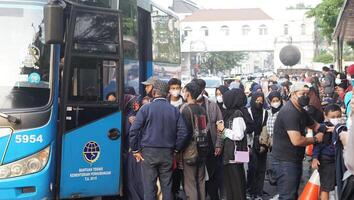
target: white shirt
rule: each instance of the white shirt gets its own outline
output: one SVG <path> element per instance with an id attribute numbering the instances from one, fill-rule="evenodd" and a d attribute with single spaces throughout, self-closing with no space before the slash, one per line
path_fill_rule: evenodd
<path id="1" fill-rule="evenodd" d="M 182 98 L 178 98 L 180 99 L 177 101 L 170 100 L 170 104 L 176 107 L 178 107 L 183 104 L 183 102 Z"/>
<path id="2" fill-rule="evenodd" d="M 237 117 L 233 119 L 232 128 L 232 129 L 225 128 L 225 137 L 226 137 L 234 141 L 239 141 L 243 139 L 245 130 L 246 130 L 246 125 L 244 119 L 241 117 Z"/>

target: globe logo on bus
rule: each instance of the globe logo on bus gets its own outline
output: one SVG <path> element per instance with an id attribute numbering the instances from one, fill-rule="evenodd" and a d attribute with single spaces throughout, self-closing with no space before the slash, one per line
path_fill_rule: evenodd
<path id="1" fill-rule="evenodd" d="M 95 142 L 93 141 L 91 141 L 85 144 L 83 151 L 83 156 L 86 161 L 91 164 L 97 161 L 100 155 L 100 149 L 99 145 Z"/>

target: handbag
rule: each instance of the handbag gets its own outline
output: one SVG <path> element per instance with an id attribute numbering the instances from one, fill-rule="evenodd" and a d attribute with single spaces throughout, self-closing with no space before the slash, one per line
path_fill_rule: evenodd
<path id="1" fill-rule="evenodd" d="M 247 146 L 246 147 L 246 149 L 242 147 L 240 149 L 240 146 L 245 146 L 240 143 L 244 143 L 248 141 L 244 139 L 238 142 L 234 141 L 234 146 L 235 144 L 234 151 L 234 160 L 230 160 L 229 163 L 248 163 L 250 159 L 250 154 Z M 237 143 L 241 144 L 238 147 Z M 247 145 L 247 142 L 246 144 Z"/>

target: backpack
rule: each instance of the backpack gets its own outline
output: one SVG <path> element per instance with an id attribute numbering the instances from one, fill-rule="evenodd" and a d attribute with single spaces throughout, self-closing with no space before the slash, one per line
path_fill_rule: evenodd
<path id="1" fill-rule="evenodd" d="M 193 131 L 192 139 L 190 143 L 184 151 L 183 156 L 183 161 L 187 164 L 192 166 L 206 161 L 209 151 L 209 141 L 207 131 L 207 124 L 206 119 L 207 119 L 206 115 L 202 114 L 203 115 L 193 114 L 193 113 L 190 107 L 187 104 L 187 109 L 188 109 L 191 115 L 191 116 Z"/>

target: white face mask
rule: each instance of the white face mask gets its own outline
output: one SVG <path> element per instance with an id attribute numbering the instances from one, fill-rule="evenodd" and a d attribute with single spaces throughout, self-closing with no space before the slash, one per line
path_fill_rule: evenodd
<path id="1" fill-rule="evenodd" d="M 278 109 L 281 104 L 281 102 L 274 102 L 276 103 L 271 103 L 271 106 L 276 109 L 277 107 Z"/>
<path id="2" fill-rule="evenodd" d="M 216 96 L 216 99 L 218 103 L 222 103 L 223 101 L 223 100 L 222 96 Z"/>
<path id="3" fill-rule="evenodd" d="M 335 82 L 338 86 L 342 81 L 341 79 L 337 78 L 336 77 Z"/>
<path id="4" fill-rule="evenodd" d="M 170 94 L 175 97 L 178 97 L 180 94 L 180 90 L 170 90 Z"/>
<path id="5" fill-rule="evenodd" d="M 328 120 L 335 126 L 338 124 L 342 124 L 343 122 L 342 118 L 333 118 Z"/>

